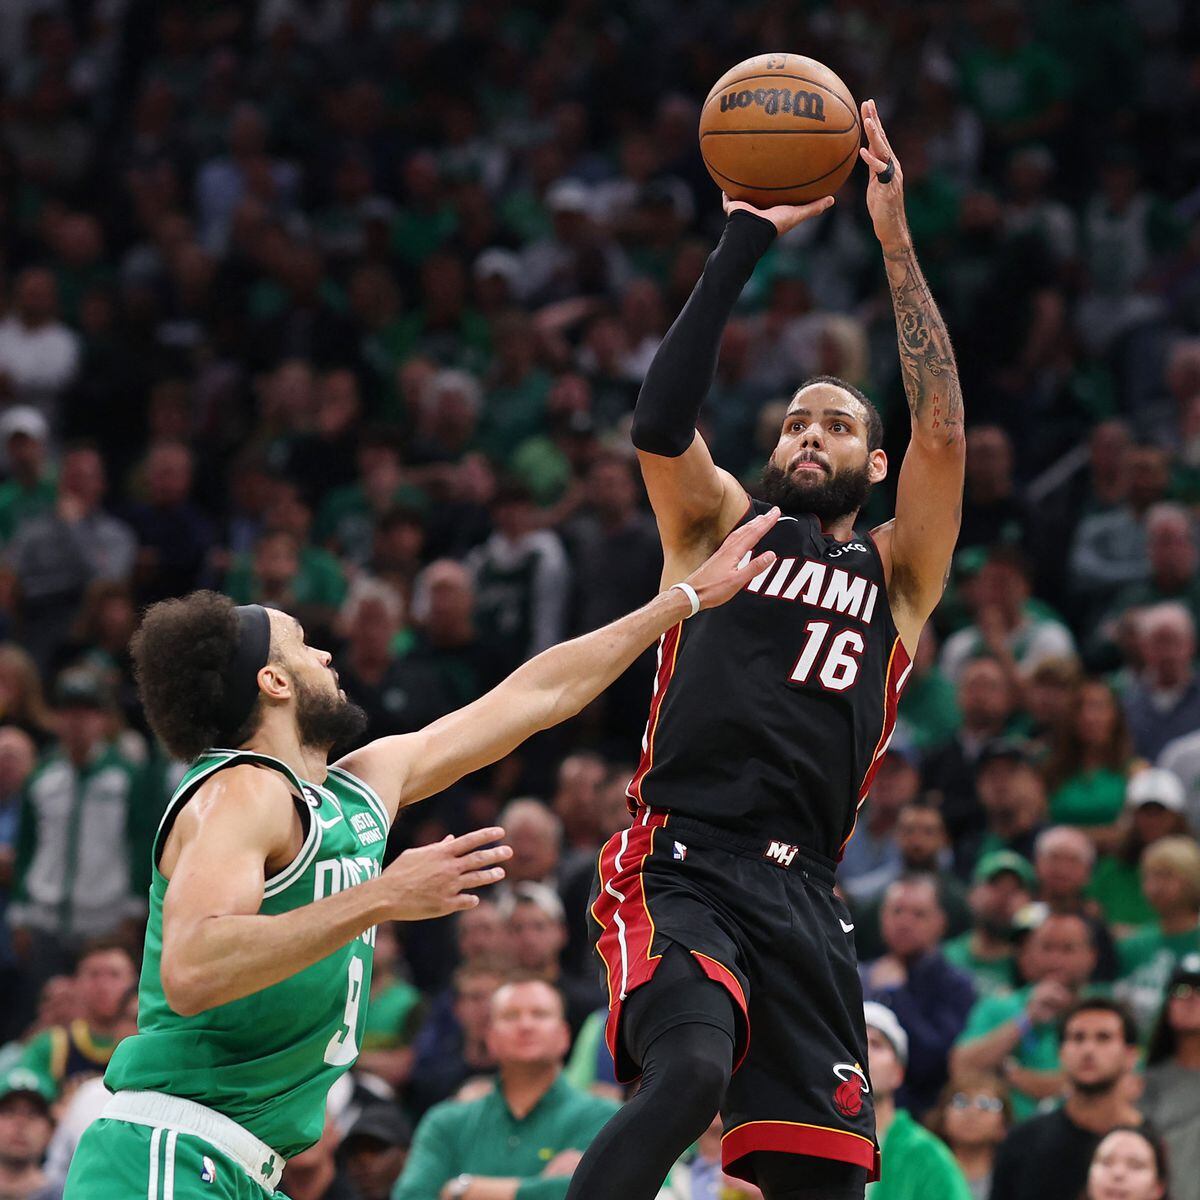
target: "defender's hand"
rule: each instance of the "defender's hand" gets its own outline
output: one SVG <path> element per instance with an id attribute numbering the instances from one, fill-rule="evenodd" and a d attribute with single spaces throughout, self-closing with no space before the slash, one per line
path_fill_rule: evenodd
<path id="1" fill-rule="evenodd" d="M 480 899 L 466 890 L 496 883 L 505 876 L 504 868 L 494 865 L 512 857 L 512 848 L 506 845 L 488 846 L 505 835 L 503 828 L 493 827 L 475 831 L 456 838 L 449 835 L 440 842 L 404 851 L 383 873 L 380 879 L 389 887 L 391 913 L 389 919 L 418 920 L 437 917 L 477 906 Z"/>
<path id="2" fill-rule="evenodd" d="M 867 193 L 867 203 L 877 237 L 885 253 L 911 248 L 911 239 L 905 215 L 903 197 L 903 174 L 898 160 L 883 129 L 874 99 L 861 104 L 862 122 L 868 145 L 860 148 L 859 153 L 868 168 L 869 177 Z M 888 169 L 890 163 L 894 168 L 894 174 L 888 183 L 881 182 L 879 176 Z"/>
<path id="3" fill-rule="evenodd" d="M 750 554 L 759 541 L 777 522 L 780 516 L 779 508 L 773 508 L 732 531 L 719 549 L 685 581 L 695 589 L 702 609 L 712 608 L 726 602 L 761 572 L 770 568 L 776 562 L 776 555 L 769 551 L 752 558 Z"/>
<path id="4" fill-rule="evenodd" d="M 727 194 L 722 193 L 724 211 L 728 215 L 737 210 L 744 210 L 769 221 L 776 226 L 777 233 L 781 235 L 791 230 L 804 221 L 816 216 L 830 208 L 834 202 L 833 196 L 826 196 L 807 204 L 797 206 L 781 205 L 760 209 L 746 202 L 732 200 Z"/>

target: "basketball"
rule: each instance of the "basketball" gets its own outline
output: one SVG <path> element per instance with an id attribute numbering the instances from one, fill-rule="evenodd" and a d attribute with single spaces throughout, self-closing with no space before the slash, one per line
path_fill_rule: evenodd
<path id="1" fill-rule="evenodd" d="M 705 165 L 717 185 L 733 199 L 746 201 L 758 207 L 805 203 L 837 191 L 855 165 L 861 134 L 858 106 L 844 82 L 824 64 L 797 54 L 773 53 L 751 57 L 726 72 L 709 93 L 702 110 L 699 128 L 700 149 Z"/>

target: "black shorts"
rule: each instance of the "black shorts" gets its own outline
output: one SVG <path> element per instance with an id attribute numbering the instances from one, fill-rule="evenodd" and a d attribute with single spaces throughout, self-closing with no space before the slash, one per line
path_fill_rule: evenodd
<path id="1" fill-rule="evenodd" d="M 801 848 L 733 835 L 695 820 L 652 809 L 642 809 L 630 828 L 612 836 L 601 851 L 590 910 L 592 934 L 607 977 L 609 1008 L 606 1036 L 622 1083 L 640 1074 L 620 1034 L 623 1001 L 650 980 L 671 943 L 690 951 L 707 976 L 725 987 L 735 1002 L 738 1018 L 733 1075 L 723 1107 L 723 1161 L 727 1172 L 752 1180 L 754 1151 L 777 1151 L 840 1160 L 864 1166 L 878 1179 L 878 1157 L 868 1076 L 866 1034 L 850 913 L 833 892 L 833 863 Z"/>

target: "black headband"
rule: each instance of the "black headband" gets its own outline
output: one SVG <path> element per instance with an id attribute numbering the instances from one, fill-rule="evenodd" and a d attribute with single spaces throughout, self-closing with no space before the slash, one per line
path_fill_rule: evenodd
<path id="1" fill-rule="evenodd" d="M 221 738 L 226 741 L 240 730 L 252 712 L 259 695 L 257 674 L 268 661 L 270 644 L 270 621 L 267 609 L 258 604 L 237 606 L 233 611 L 237 620 L 237 641 L 227 670 L 225 691 L 219 716 Z"/>

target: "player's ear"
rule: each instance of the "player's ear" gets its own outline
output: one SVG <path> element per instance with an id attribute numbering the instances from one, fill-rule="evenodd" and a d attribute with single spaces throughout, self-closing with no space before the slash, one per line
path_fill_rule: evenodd
<path id="1" fill-rule="evenodd" d="M 290 673 L 282 664 L 275 662 L 269 662 L 258 672 L 258 681 L 261 692 L 268 698 L 272 700 L 283 700 L 293 695 L 293 689 Z"/>
<path id="2" fill-rule="evenodd" d="M 869 452 L 868 461 L 868 479 L 873 484 L 881 483 L 886 477 L 888 465 L 886 453 L 880 448 Z"/>

